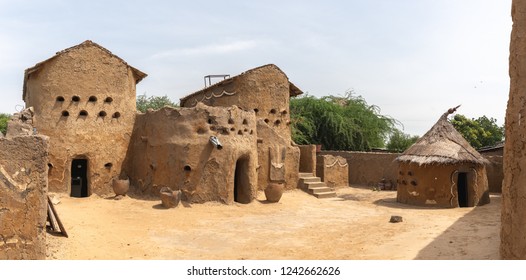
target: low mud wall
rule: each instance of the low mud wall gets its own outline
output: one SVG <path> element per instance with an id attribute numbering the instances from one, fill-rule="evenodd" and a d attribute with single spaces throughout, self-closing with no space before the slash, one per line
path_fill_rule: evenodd
<path id="1" fill-rule="evenodd" d="M 396 186 L 396 183 L 398 171 L 398 163 L 394 161 L 399 154 L 397 153 L 360 152 L 344 151 L 322 151 L 316 154 L 319 155 L 325 155 L 340 156 L 346 159 L 348 164 L 348 174 L 349 185 L 376 186 L 383 177 L 388 181 L 392 181 L 393 185 Z"/>

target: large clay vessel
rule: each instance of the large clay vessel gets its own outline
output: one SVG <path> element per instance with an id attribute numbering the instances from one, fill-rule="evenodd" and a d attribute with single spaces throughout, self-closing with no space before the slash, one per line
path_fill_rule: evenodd
<path id="1" fill-rule="evenodd" d="M 130 184 L 128 179 L 123 180 L 119 179 L 113 179 L 112 185 L 114 193 L 117 195 L 122 195 L 124 196 L 128 192 Z"/>
<path id="2" fill-rule="evenodd" d="M 273 203 L 278 202 L 281 198 L 283 193 L 284 187 L 282 183 L 269 183 L 267 187 L 266 187 L 264 191 L 267 201 Z"/>

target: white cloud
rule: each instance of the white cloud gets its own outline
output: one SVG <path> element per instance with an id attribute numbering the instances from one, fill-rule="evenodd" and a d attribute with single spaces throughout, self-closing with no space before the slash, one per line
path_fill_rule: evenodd
<path id="1" fill-rule="evenodd" d="M 254 49 L 262 45 L 268 44 L 268 42 L 252 40 L 240 40 L 238 41 L 229 42 L 221 44 L 212 44 L 200 46 L 189 48 L 182 48 L 165 51 L 154 54 L 151 58 L 158 59 L 162 59 L 174 57 L 191 56 L 201 56 L 210 55 L 227 54 L 239 52 Z"/>

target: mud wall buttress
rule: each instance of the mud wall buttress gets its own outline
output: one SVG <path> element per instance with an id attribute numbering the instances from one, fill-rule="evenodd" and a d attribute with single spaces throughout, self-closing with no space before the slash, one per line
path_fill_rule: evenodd
<path id="1" fill-rule="evenodd" d="M 502 189 L 501 235 L 500 254 L 503 259 L 526 259 L 526 214 L 526 173 L 523 168 L 526 164 L 526 151 L 524 147 L 526 143 L 526 123 L 524 109 L 526 102 L 526 50 L 526 1 L 512 0 L 512 15 L 513 25 L 511 37 L 509 63 L 510 89 L 505 122 L 505 132 L 506 138 L 504 148 L 504 158 L 503 162 L 504 178 Z"/>
<path id="2" fill-rule="evenodd" d="M 47 213 L 47 170 L 48 138 L 44 136 L 22 136 L 9 139 L 0 137 L 0 259 L 45 259 L 46 255 L 45 232 Z"/>

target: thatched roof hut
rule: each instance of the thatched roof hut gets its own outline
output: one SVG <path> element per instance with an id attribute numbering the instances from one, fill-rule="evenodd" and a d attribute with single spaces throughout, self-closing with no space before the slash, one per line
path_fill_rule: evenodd
<path id="1" fill-rule="evenodd" d="M 433 127 L 413 145 L 396 159 L 399 163 L 398 189 L 397 200 L 403 203 L 419 205 L 431 205 L 447 207 L 455 207 L 474 206 L 490 202 L 485 166 L 486 161 L 462 136 L 446 118 L 457 110 L 458 106 L 445 112 Z"/>
<path id="2" fill-rule="evenodd" d="M 450 109 L 442 115 L 435 125 L 423 136 L 400 156 L 396 160 L 400 162 L 415 163 L 420 165 L 433 164 L 445 164 L 468 163 L 482 164 L 486 163 L 486 159 L 479 154 L 462 136 L 447 119 L 448 115 L 456 111 L 457 107 Z"/>

